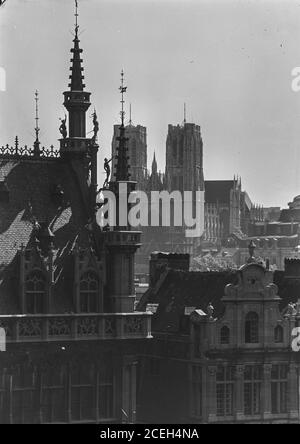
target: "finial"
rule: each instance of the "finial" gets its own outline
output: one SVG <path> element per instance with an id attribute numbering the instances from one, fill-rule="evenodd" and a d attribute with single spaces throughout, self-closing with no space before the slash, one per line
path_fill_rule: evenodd
<path id="1" fill-rule="evenodd" d="M 121 85 L 119 88 L 119 89 L 121 93 L 121 102 L 120 100 L 121 106 L 121 113 L 120 111 L 121 118 L 121 124 L 123 128 L 124 126 L 124 120 L 125 116 L 124 105 L 125 101 L 124 100 L 124 94 L 127 90 L 127 87 L 124 86 L 124 72 L 122 69 L 121 74 Z"/>
<path id="2" fill-rule="evenodd" d="M 128 157 L 127 154 L 128 149 L 126 145 L 128 140 L 126 136 L 126 130 L 124 124 L 125 113 L 124 108 L 124 94 L 127 90 L 127 88 L 124 84 L 124 72 L 122 69 L 121 76 L 121 85 L 119 88 L 121 95 L 121 113 L 120 111 L 121 119 L 121 124 L 119 128 L 120 132 L 119 137 L 116 139 L 119 141 L 119 145 L 117 148 L 117 154 L 116 158 L 117 158 L 116 172 L 115 174 L 117 182 L 122 181 L 128 181 L 130 176 L 129 171 Z"/>
<path id="3" fill-rule="evenodd" d="M 186 103 L 184 103 L 184 125 L 186 122 Z"/>
<path id="4" fill-rule="evenodd" d="M 78 34 L 78 30 L 79 28 L 78 21 L 78 15 L 79 17 L 78 10 L 78 0 L 75 0 L 75 15 L 74 13 L 75 17 L 75 35 L 77 38 Z"/>
<path id="5" fill-rule="evenodd" d="M 35 110 L 35 120 L 36 124 L 35 126 L 36 142 L 40 141 L 39 140 L 39 130 L 40 132 L 39 123 L 39 111 L 38 107 L 39 95 L 38 91 L 36 89 L 35 96 L 35 103 L 36 101 Z"/>
<path id="6" fill-rule="evenodd" d="M 132 111 L 131 102 L 130 104 L 130 114 L 129 125 L 132 126 Z"/>

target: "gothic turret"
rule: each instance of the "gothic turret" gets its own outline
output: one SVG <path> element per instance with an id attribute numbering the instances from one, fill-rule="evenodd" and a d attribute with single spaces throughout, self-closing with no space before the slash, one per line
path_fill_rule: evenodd
<path id="1" fill-rule="evenodd" d="M 121 124 L 119 128 L 118 145 L 116 148 L 116 160 L 115 179 L 109 183 L 110 191 L 114 193 L 116 200 L 116 225 L 111 230 L 106 232 L 106 243 L 109 252 L 108 259 L 108 286 L 111 297 L 113 311 L 120 312 L 134 312 L 135 291 L 134 282 L 134 266 L 136 250 L 140 247 L 141 235 L 140 231 L 133 231 L 129 219 L 130 204 L 128 206 L 128 198 L 135 190 L 136 186 L 136 182 L 130 180 L 129 165 L 129 157 L 127 153 L 127 144 L 126 129 L 124 123 L 124 94 L 127 88 L 124 85 L 124 74 L 122 70 L 121 77 L 121 84 L 120 88 L 121 96 Z M 120 276 L 120 279 L 116 279 L 115 276 Z"/>
<path id="2" fill-rule="evenodd" d="M 69 131 L 61 132 L 63 136 L 61 143 L 61 149 L 65 152 L 86 152 L 87 150 L 86 144 L 83 139 L 86 139 L 86 113 L 90 106 L 90 97 L 91 93 L 85 91 L 85 88 L 82 63 L 83 61 L 81 57 L 82 51 L 80 47 L 78 17 L 78 7 L 76 2 L 76 14 L 75 12 L 76 21 L 75 25 L 74 46 L 71 50 L 72 55 L 70 71 L 71 71 L 69 85 L 70 90 L 63 93 L 64 95 L 64 105 L 68 112 L 68 124 Z M 74 139 L 71 142 L 70 139 Z"/>
<path id="3" fill-rule="evenodd" d="M 91 104 L 90 99 L 91 93 L 85 91 L 85 88 L 81 55 L 83 50 L 80 47 L 78 17 L 78 1 L 75 2 L 76 7 L 75 16 L 76 17 L 74 39 L 74 47 L 71 49 L 72 57 L 71 61 L 69 91 L 64 92 L 64 106 L 68 112 L 68 116 L 61 120 L 60 132 L 62 137 L 60 140 L 60 147 L 61 157 L 69 162 L 79 179 L 81 186 L 82 198 L 85 204 L 89 220 L 95 221 L 95 214 L 97 210 L 96 200 L 97 196 L 97 153 L 99 147 L 97 143 L 97 136 L 99 129 L 96 111 L 92 114 L 94 128 L 93 131 L 93 137 L 87 137 L 86 124 L 86 114 Z M 84 176 L 85 181 L 81 181 Z M 67 127 L 67 119 L 68 121 L 68 130 Z"/>

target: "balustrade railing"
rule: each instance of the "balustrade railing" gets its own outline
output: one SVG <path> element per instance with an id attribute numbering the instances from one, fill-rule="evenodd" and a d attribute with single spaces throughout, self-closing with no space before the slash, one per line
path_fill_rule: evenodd
<path id="1" fill-rule="evenodd" d="M 17 137 L 14 146 L 5 145 L 0 147 L 0 156 L 5 157 L 16 158 L 21 158 L 38 159 L 40 158 L 55 159 L 60 157 L 60 151 L 56 149 L 51 144 L 50 148 L 40 147 L 37 149 L 29 147 L 26 144 L 24 147 L 20 147 L 19 144 Z"/>
<path id="2" fill-rule="evenodd" d="M 66 314 L 32 315 L 28 314 L 22 315 L 0 315 L 0 328 L 4 328 L 6 335 L 6 343 L 24 342 L 60 341 L 65 340 L 71 341 L 109 339 L 151 338 L 151 312 L 143 313 L 135 312 L 129 313 L 75 314 Z"/>

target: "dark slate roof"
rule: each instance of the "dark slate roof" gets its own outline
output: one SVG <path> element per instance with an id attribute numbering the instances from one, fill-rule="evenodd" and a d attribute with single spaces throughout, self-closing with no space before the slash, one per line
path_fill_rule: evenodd
<path id="1" fill-rule="evenodd" d="M 184 333 L 186 323 L 184 319 L 184 315 L 185 307 L 194 307 L 207 313 L 207 306 L 211 301 L 215 309 L 214 316 L 221 317 L 224 312 L 224 305 L 221 299 L 223 298 L 225 286 L 230 283 L 237 284 L 237 271 L 209 272 L 185 272 L 178 270 L 167 270 L 154 288 L 150 288 L 142 297 L 137 310 L 144 311 L 148 303 L 159 304 L 157 311 L 152 318 L 152 330 L 155 332 Z M 292 279 L 287 279 L 284 271 L 276 271 L 274 274 L 274 282 L 278 287 L 278 293 L 281 298 L 280 309 L 283 310 L 287 305 L 289 301 L 295 302 L 298 300 L 300 292 L 300 275 L 298 280 Z"/>
<path id="2" fill-rule="evenodd" d="M 208 203 L 230 203 L 230 192 L 234 185 L 234 181 L 232 180 L 218 180 L 216 181 L 205 181 L 205 202 Z"/>
<path id="3" fill-rule="evenodd" d="M 274 282 L 278 287 L 278 293 L 282 299 L 279 307 L 283 310 L 287 305 L 290 301 L 296 303 L 300 296 L 300 274 L 298 278 L 287 278 L 285 271 L 278 271 L 280 270 L 274 272 Z"/>
<path id="4" fill-rule="evenodd" d="M 50 228 L 55 236 L 54 240 L 55 248 L 54 264 L 55 268 L 54 311 L 62 312 L 71 310 L 72 266 L 71 253 L 77 238 L 80 246 L 86 247 L 88 243 L 88 234 L 85 227 L 87 223 L 83 201 L 78 186 L 75 174 L 67 164 L 63 164 L 59 159 L 50 161 L 46 160 L 10 160 L 0 159 L 0 181 L 6 178 L 9 191 L 9 203 L 0 202 L 0 313 L 19 313 L 19 299 L 18 295 L 19 273 L 18 252 L 22 246 L 31 247 L 33 240 L 33 220 L 50 223 Z M 52 187 L 59 184 L 64 192 L 64 201 L 61 209 L 54 204 L 51 197 L 51 191 Z"/>
<path id="5" fill-rule="evenodd" d="M 156 314 L 152 318 L 152 325 L 153 331 L 165 331 L 175 333 L 181 330 L 185 307 L 195 307 L 206 311 L 209 301 L 214 305 L 216 317 L 223 313 L 223 305 L 220 300 L 224 295 L 224 289 L 227 284 L 236 282 L 236 273 L 228 271 L 220 272 L 186 272 L 178 270 L 168 270 L 165 274 L 163 281 L 154 289 L 149 289 L 143 296 L 136 310 L 145 310 L 147 303 L 158 303 L 159 307 Z"/>

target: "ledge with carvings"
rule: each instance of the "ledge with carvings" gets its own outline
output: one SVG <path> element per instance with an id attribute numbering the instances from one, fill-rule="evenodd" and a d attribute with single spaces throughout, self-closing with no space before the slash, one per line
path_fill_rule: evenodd
<path id="1" fill-rule="evenodd" d="M 11 343 L 32 342 L 41 342 L 45 341 L 49 342 L 62 341 L 100 340 L 123 339 L 142 339 L 151 338 L 151 319 L 152 313 L 146 312 L 134 312 L 134 313 L 68 314 L 49 314 L 45 315 L 41 314 L 33 315 L 29 314 L 15 315 L 0 315 L 0 328 L 4 328 L 6 335 L 6 340 L 7 344 Z"/>

